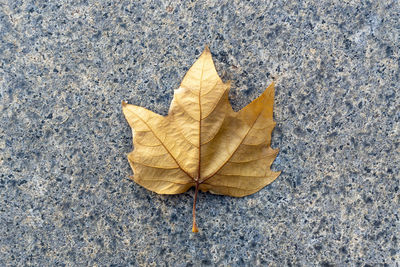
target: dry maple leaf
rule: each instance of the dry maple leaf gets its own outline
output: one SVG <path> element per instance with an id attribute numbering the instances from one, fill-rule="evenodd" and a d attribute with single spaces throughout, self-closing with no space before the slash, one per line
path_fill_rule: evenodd
<path id="1" fill-rule="evenodd" d="M 269 86 L 262 95 L 238 112 L 233 111 L 228 99 L 230 83 L 223 83 L 217 73 L 208 46 L 204 51 L 185 76 L 179 88 L 175 91 L 168 115 L 164 117 L 142 107 L 127 104 L 123 102 L 123 112 L 132 129 L 134 149 L 127 157 L 134 172 L 133 180 L 142 186 L 159 194 L 177 194 L 185 192 L 191 187 L 195 187 L 195 191 L 193 207 L 193 233 L 198 231 L 195 219 L 196 202 L 198 190 L 207 191 L 218 194 L 240 197 L 255 193 L 276 179 L 280 173 L 271 171 L 270 167 L 279 150 L 270 148 L 271 133 L 275 125 L 273 117 L 274 83 Z"/>

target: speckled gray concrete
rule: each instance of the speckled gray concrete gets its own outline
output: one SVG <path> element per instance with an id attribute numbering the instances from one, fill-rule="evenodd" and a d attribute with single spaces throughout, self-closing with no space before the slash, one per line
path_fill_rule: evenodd
<path id="1" fill-rule="evenodd" d="M 282 265 L 362 266 L 375 265 L 400 266 L 400 200 L 399 181 L 400 103 L 399 99 L 400 79 L 400 5 L 398 1 L 308 1 L 290 2 L 222 1 L 217 4 L 212 2 L 136 1 L 33 1 L 1 0 L 0 5 L 0 86 L 1 90 L 0 171 L 0 265 L 71 266 L 145 265 L 176 266 L 228 265 L 233 266 Z M 185 73 L 205 46 L 209 44 L 222 79 L 234 81 L 230 97 L 235 110 L 240 109 L 261 93 L 272 80 L 277 80 L 275 118 L 277 125 L 273 135 L 273 146 L 281 149 L 272 169 L 283 171 L 280 177 L 270 186 L 251 196 L 239 199 L 200 193 L 198 206 L 199 234 L 191 234 L 191 214 L 193 191 L 174 196 L 157 195 L 137 185 L 128 178 L 132 173 L 126 158 L 132 147 L 130 129 L 121 112 L 122 99 L 166 115 L 173 94 Z"/>

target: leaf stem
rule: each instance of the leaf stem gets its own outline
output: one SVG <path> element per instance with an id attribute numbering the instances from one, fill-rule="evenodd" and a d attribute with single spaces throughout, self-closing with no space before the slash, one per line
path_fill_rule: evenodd
<path id="1" fill-rule="evenodd" d="M 192 232 L 198 232 L 198 229 L 196 223 L 196 214 L 195 216 L 196 208 L 196 204 L 198 192 L 199 187 L 199 183 L 200 182 L 196 181 L 195 192 L 193 206 L 193 221 Z"/>

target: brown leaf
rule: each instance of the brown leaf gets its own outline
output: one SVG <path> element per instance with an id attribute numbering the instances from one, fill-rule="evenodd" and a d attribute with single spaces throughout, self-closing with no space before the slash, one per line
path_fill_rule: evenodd
<path id="1" fill-rule="evenodd" d="M 134 149 L 127 157 L 134 172 L 134 181 L 146 188 L 159 194 L 180 194 L 195 186 L 195 194 L 193 208 L 193 232 L 198 232 L 195 220 L 195 209 L 198 190 L 207 191 L 218 194 L 240 197 L 255 193 L 276 179 L 280 173 L 271 171 L 270 167 L 279 150 L 270 148 L 271 138 L 271 133 L 275 125 L 273 118 L 274 82 L 267 88 L 262 95 L 238 112 L 233 111 L 228 99 L 230 83 L 223 83 L 216 71 L 209 49 L 206 47 L 203 53 L 186 74 L 179 88 L 175 91 L 168 115 L 165 117 L 141 107 L 127 104 L 123 102 L 123 112 L 132 129 Z"/>

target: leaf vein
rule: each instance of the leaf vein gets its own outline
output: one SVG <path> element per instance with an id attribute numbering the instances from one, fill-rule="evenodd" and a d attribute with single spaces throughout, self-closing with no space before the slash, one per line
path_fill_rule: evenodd
<path id="1" fill-rule="evenodd" d="M 179 163 L 165 145 L 161 140 L 156 134 L 154 130 L 149 126 L 147 122 L 140 117 L 139 115 L 135 114 L 151 131 L 154 135 L 156 137 L 166 150 L 176 163 L 181 170 L 193 180 L 195 179 L 186 171 L 181 167 Z"/>
<path id="2" fill-rule="evenodd" d="M 202 183 L 206 181 L 212 177 L 219 171 L 221 170 L 223 166 L 225 166 L 227 162 L 231 159 L 236 152 L 239 147 L 240 147 L 244 140 L 247 136 L 250 131 L 260 116 L 261 112 L 260 112 L 257 117 L 252 124 L 252 125 L 247 132 L 239 144 L 235 149 L 230 156 L 215 172 L 208 176 L 204 178 L 204 180 L 199 183 Z"/>

